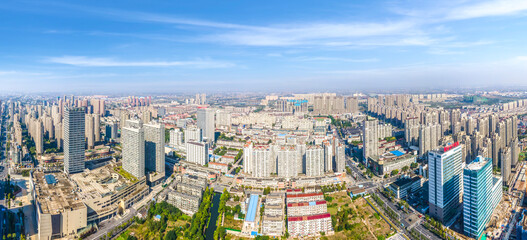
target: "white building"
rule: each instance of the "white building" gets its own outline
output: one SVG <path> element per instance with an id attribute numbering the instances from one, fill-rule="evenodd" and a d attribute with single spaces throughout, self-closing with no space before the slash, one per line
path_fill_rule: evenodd
<path id="1" fill-rule="evenodd" d="M 305 157 L 305 172 L 307 176 L 316 176 L 323 175 L 324 173 L 324 150 L 322 147 L 318 146 L 308 146 L 306 150 Z"/>
<path id="2" fill-rule="evenodd" d="M 127 120 L 126 123 L 127 126 L 122 128 L 122 143 L 123 169 L 134 176 L 138 178 L 142 178 L 145 174 L 145 141 L 144 130 L 142 127 L 142 120 Z"/>
<path id="3" fill-rule="evenodd" d="M 185 160 L 202 165 L 208 164 L 209 160 L 209 152 L 208 154 L 209 147 L 207 143 L 199 142 L 195 142 L 191 141 L 186 143 L 187 159 Z"/>
<path id="4" fill-rule="evenodd" d="M 197 115 L 197 127 L 203 130 L 203 136 L 207 142 L 213 142 L 215 139 L 215 126 L 214 122 L 215 113 L 213 109 L 207 108 L 198 108 Z"/>
<path id="5" fill-rule="evenodd" d="M 172 129 L 170 132 L 170 140 L 169 144 L 171 147 L 175 147 L 182 146 L 183 144 L 183 132 L 180 131 L 180 129 Z"/>

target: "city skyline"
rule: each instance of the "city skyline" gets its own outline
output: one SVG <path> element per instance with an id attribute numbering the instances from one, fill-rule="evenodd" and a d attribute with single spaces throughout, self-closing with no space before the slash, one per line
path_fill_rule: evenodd
<path id="1" fill-rule="evenodd" d="M 523 43 L 527 38 L 524 31 L 527 3 L 516 0 L 492 1 L 457 1 L 426 3 L 375 1 L 369 3 L 315 2 L 218 3 L 203 1 L 188 3 L 163 3 L 147 4 L 136 2 L 69 2 L 9 1 L 0 7 L 0 20 L 6 23 L 2 29 L 0 81 L 3 92 L 49 92 L 66 91 L 89 92 L 125 92 L 146 90 L 153 92 L 186 91 L 271 91 L 392 90 L 434 88 L 527 87 L 521 76 L 527 75 L 527 50 Z"/>

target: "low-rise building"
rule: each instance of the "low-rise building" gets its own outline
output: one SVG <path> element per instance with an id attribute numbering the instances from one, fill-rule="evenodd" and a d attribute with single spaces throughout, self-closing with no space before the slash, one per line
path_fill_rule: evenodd
<path id="1" fill-rule="evenodd" d="M 201 196 L 195 196 L 181 192 L 169 192 L 166 199 L 167 203 L 172 204 L 183 212 L 189 215 L 192 215 L 198 211 L 201 200 Z"/>
<path id="2" fill-rule="evenodd" d="M 294 237 L 311 236 L 320 234 L 321 232 L 328 233 L 333 232 L 331 221 L 331 215 L 328 213 L 323 213 L 323 214 L 304 216 L 288 217 L 288 232 Z"/>
<path id="3" fill-rule="evenodd" d="M 259 212 L 260 200 L 259 195 L 255 194 L 251 194 L 249 200 L 243 225 L 242 229 L 242 233 L 249 235 L 254 235 L 253 233 L 258 231 L 259 222 L 259 218 L 257 216 Z"/>
<path id="4" fill-rule="evenodd" d="M 403 177 L 392 183 L 387 187 L 395 194 L 395 197 L 400 199 L 402 198 L 406 198 L 410 193 L 414 193 L 418 191 L 422 188 L 424 180 L 421 176 L 416 176 L 411 178 L 409 177 Z"/>
<path id="5" fill-rule="evenodd" d="M 216 162 L 209 162 L 208 164 L 209 168 L 215 169 L 220 171 L 221 172 L 225 173 L 228 172 L 228 164 Z"/>
<path id="6" fill-rule="evenodd" d="M 288 203 L 287 206 L 287 211 L 288 217 L 311 215 L 316 215 L 324 213 L 328 212 L 327 211 L 327 203 L 324 199 L 320 201 L 303 202 L 295 203 Z"/>
<path id="7" fill-rule="evenodd" d="M 401 150 L 394 150 L 385 153 L 380 156 L 372 156 L 368 157 L 368 165 L 371 169 L 373 173 L 379 176 L 386 174 L 390 174 L 394 170 L 401 170 L 404 166 L 409 166 L 416 161 L 417 156 L 410 153 L 406 153 Z"/>
<path id="8" fill-rule="evenodd" d="M 262 232 L 264 235 L 277 237 L 282 236 L 284 232 L 284 219 L 282 216 L 270 215 L 264 215 L 263 217 Z"/>
<path id="9" fill-rule="evenodd" d="M 181 183 L 177 183 L 176 188 L 177 191 L 183 193 L 190 195 L 195 196 L 201 197 L 203 193 L 204 189 L 200 186 L 193 185 L 191 184 L 185 183 L 179 182 Z"/>
<path id="10" fill-rule="evenodd" d="M 287 197 L 287 203 L 295 203 L 306 202 L 319 201 L 324 200 L 324 196 L 323 193 L 319 192 L 317 193 L 308 193 L 292 194 L 288 194 Z"/>

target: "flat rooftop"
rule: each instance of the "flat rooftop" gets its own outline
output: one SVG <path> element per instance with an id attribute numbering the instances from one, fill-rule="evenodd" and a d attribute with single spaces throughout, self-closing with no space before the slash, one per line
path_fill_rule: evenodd
<path id="1" fill-rule="evenodd" d="M 256 217 L 257 210 L 259 199 L 259 195 L 255 194 L 250 195 L 249 204 L 247 211 L 247 214 L 245 218 L 245 221 L 252 222 L 254 222 Z"/>
<path id="2" fill-rule="evenodd" d="M 120 175 L 114 168 L 116 168 L 118 164 L 113 163 L 91 170 L 87 169 L 82 173 L 70 175 L 71 179 L 76 182 L 80 190 L 79 194 L 82 199 L 91 199 L 103 197 L 118 192 L 123 189 L 132 184 L 132 182 Z"/>
<path id="3" fill-rule="evenodd" d="M 49 173 L 44 173 L 40 171 L 35 171 L 33 174 L 33 179 L 35 186 L 36 199 L 40 204 L 41 209 L 43 214 L 54 214 L 62 212 L 66 210 L 74 210 L 84 208 L 86 207 L 80 198 L 78 193 L 75 188 L 75 185 L 69 180 L 67 178 L 63 172 Z"/>

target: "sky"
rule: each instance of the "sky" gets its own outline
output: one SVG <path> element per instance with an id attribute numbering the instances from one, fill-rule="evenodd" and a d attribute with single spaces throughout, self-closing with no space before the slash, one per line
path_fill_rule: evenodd
<path id="1" fill-rule="evenodd" d="M 433 89 L 527 87 L 527 0 L 374 1 L 336 1 L 332 0 L 266 1 L 156 1 L 119 0 L 105 1 L 45 1 L 3 0 L 0 6 L 0 92 L 55 92 L 80 91 L 105 93 L 109 92 L 262 91 L 288 91 L 305 92 L 381 90 L 420 90 Z"/>

